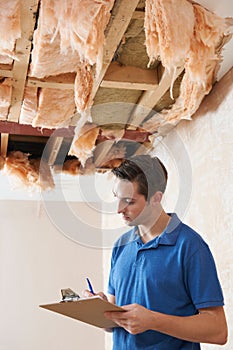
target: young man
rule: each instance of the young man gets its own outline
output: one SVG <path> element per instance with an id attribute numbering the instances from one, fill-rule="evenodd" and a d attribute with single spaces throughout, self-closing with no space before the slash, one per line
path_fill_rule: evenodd
<path id="1" fill-rule="evenodd" d="M 166 187 L 167 175 L 165 168 L 157 158 L 152 158 L 148 155 L 133 157 L 124 161 L 118 168 L 112 169 L 115 176 L 114 194 L 118 201 L 118 213 L 122 215 L 124 220 L 132 229 L 121 237 L 116 243 L 113 249 L 109 282 L 109 301 L 124 307 L 127 312 L 107 312 L 105 316 L 116 322 L 120 326 L 113 329 L 113 350 L 119 350 L 177 350 L 186 349 L 195 350 L 200 349 L 200 343 L 225 344 L 227 339 L 227 328 L 223 305 L 223 297 L 213 258 L 208 246 L 199 234 L 180 221 L 176 214 L 166 214 L 162 207 L 161 200 Z"/>

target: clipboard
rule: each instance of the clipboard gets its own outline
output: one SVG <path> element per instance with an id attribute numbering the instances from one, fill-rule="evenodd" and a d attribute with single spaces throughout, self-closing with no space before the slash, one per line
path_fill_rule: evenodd
<path id="1" fill-rule="evenodd" d="M 40 307 L 63 315 L 100 328 L 109 328 L 118 327 L 118 325 L 104 316 L 104 311 L 111 311 L 122 312 L 126 311 L 122 308 L 103 299 L 99 296 L 93 296 L 93 297 L 82 299 L 75 301 L 62 302 L 44 305 L 39 305 Z"/>

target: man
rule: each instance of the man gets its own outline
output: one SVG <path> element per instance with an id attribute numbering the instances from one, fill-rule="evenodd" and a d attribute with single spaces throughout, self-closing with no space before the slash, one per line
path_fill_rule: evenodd
<path id="1" fill-rule="evenodd" d="M 152 158 L 148 155 L 134 156 L 126 160 L 117 168 L 113 169 L 113 173 L 116 177 L 113 192 L 118 201 L 118 213 L 122 215 L 124 220 L 132 229 L 121 237 L 116 243 L 113 249 L 109 282 L 109 301 L 124 307 L 127 312 L 106 312 L 105 316 L 115 322 L 120 326 L 113 329 L 113 350 L 131 350 L 144 349 L 163 350 L 200 349 L 200 343 L 226 344 L 227 338 L 227 328 L 223 305 L 223 297 L 213 258 L 208 246 L 199 234 L 180 221 L 176 214 L 166 214 L 162 207 L 161 200 L 166 187 L 167 175 L 165 168 L 157 158 Z"/>

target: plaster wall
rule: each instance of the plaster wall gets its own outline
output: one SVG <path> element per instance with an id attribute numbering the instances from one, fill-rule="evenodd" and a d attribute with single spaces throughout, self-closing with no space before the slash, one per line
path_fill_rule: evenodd
<path id="1" fill-rule="evenodd" d="M 76 202 L 66 203 L 71 213 L 79 219 L 71 221 L 75 232 L 78 232 L 85 226 L 81 236 L 77 236 L 77 242 L 66 229 L 70 216 L 65 215 L 64 202 L 50 202 L 50 209 L 45 210 L 40 201 L 24 200 L 0 200 L 1 221 L 0 230 L 0 307 L 1 311 L 0 324 L 0 350 L 53 350 L 104 349 L 104 331 L 100 329 L 52 312 L 39 308 L 39 304 L 46 304 L 61 301 L 60 288 L 70 288 L 81 294 L 83 290 L 87 288 L 85 279 L 88 275 L 96 290 L 102 290 L 103 279 L 102 268 L 102 249 L 97 249 L 96 244 L 86 244 L 85 237 L 95 233 L 89 225 L 80 226 L 80 218 L 84 222 L 90 222 L 90 213 L 84 203 Z M 101 224 L 101 217 L 96 209 L 96 216 L 92 211 L 92 224 L 99 228 Z M 59 217 L 57 221 L 50 215 L 52 208 Z M 89 203 L 90 207 L 97 204 Z"/>

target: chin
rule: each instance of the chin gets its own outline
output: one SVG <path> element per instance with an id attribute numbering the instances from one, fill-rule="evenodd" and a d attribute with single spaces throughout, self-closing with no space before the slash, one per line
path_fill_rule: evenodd
<path id="1" fill-rule="evenodd" d="M 123 218 L 125 217 L 122 218 L 125 224 L 129 226 L 132 226 L 133 225 L 131 220 L 128 218 Z"/>
<path id="2" fill-rule="evenodd" d="M 125 222 L 127 226 L 135 226 L 136 225 L 135 221 L 129 219 L 125 219 L 124 222 Z"/>

